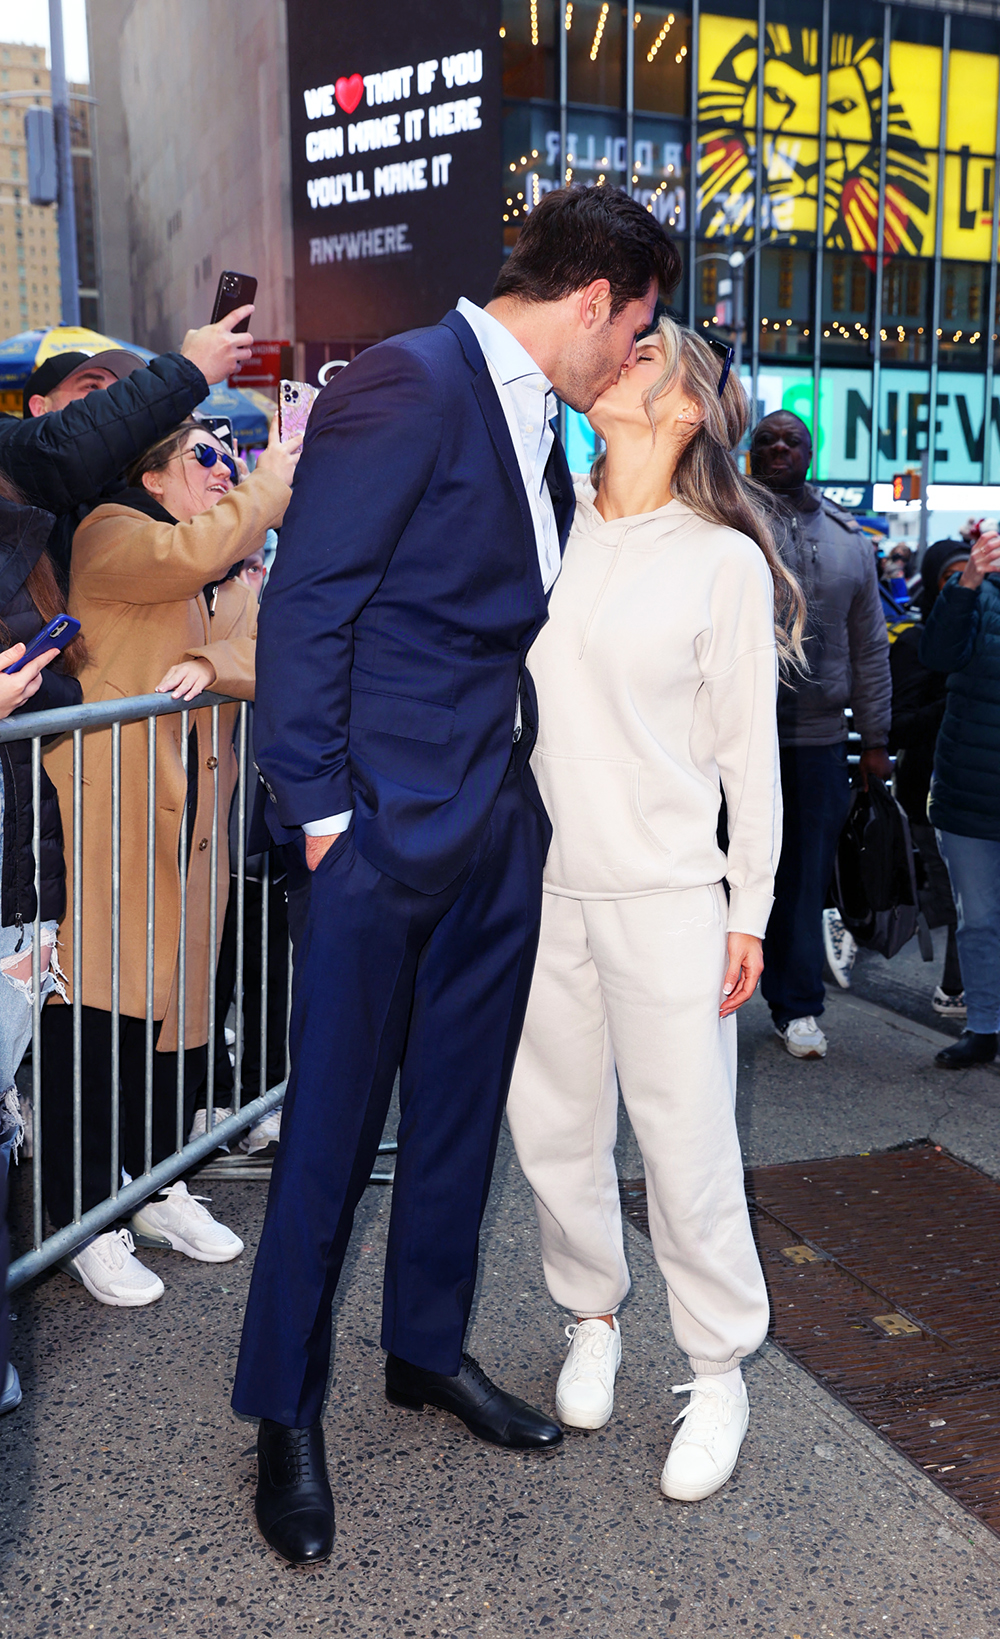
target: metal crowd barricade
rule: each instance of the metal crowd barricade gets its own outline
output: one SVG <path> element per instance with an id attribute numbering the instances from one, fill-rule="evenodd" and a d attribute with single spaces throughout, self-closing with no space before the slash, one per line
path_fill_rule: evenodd
<path id="1" fill-rule="evenodd" d="M 267 1089 L 269 919 L 267 858 L 262 876 L 261 959 L 260 1086 L 255 1097 L 244 1104 L 242 1084 L 246 858 L 248 707 L 226 696 L 206 691 L 189 705 L 158 694 L 22 715 L 0 722 L 0 743 L 28 739 L 32 742 L 33 838 L 37 895 L 32 968 L 32 1248 L 10 1264 L 8 1291 L 20 1286 L 137 1207 L 151 1195 L 257 1123 L 283 1100 L 286 1081 Z M 209 947 L 206 1133 L 185 1143 L 184 1096 L 188 873 L 187 812 L 182 815 L 179 852 L 181 899 L 178 954 L 178 1033 L 175 1152 L 154 1165 L 152 1160 L 156 866 L 156 730 L 158 717 L 180 713 L 182 766 L 187 777 L 191 711 L 210 710 L 214 801 L 209 874 Z M 72 815 L 63 814 L 64 832 L 71 830 L 73 893 L 68 909 L 73 931 L 72 995 L 73 1029 L 72 1140 L 74 1221 L 46 1238 L 43 1233 L 40 931 L 40 793 L 42 740 L 72 733 L 73 759 Z M 106 730 L 111 736 L 112 861 L 111 866 L 112 950 L 111 975 L 111 1166 L 107 1199 L 82 1213 L 82 980 L 85 951 L 83 919 L 83 734 Z M 144 1172 L 123 1187 L 120 1156 L 120 1054 L 119 1031 L 121 980 L 121 725 L 147 721 L 146 957 Z M 235 879 L 237 931 L 233 1114 L 214 1126 L 217 965 L 213 955 L 217 947 L 220 707 L 232 703 L 240 705 L 236 732 L 238 851 L 229 868 Z M 286 1009 L 286 1074 L 287 1078 L 287 1024 L 291 1003 L 292 963 L 289 955 Z"/>

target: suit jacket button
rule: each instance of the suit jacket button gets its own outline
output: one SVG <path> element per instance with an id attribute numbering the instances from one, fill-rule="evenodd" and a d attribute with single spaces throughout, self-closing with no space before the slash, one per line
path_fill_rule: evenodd
<path id="1" fill-rule="evenodd" d="M 216 769 L 219 765 L 219 759 L 214 756 L 212 756 L 207 759 L 206 767 L 210 770 Z"/>

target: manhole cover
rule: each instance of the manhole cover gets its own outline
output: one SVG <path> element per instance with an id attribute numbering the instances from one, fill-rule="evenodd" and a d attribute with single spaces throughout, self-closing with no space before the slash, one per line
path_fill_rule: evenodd
<path id="1" fill-rule="evenodd" d="M 920 1144 L 887 1153 L 750 1169 L 746 1188 L 771 1301 L 773 1341 L 991 1529 L 1000 1531 L 1000 1185 L 932 1144 Z M 648 1235 L 644 1181 L 621 1182 L 622 1210 Z"/>

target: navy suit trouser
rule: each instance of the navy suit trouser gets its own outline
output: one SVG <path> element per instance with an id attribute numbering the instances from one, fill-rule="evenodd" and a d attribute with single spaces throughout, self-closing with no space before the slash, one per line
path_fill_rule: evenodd
<path id="1" fill-rule="evenodd" d="M 421 894 L 376 870 L 354 846 L 353 825 L 328 850 L 312 878 L 307 926 L 297 970 L 291 1029 L 292 1064 L 265 1220 L 251 1284 L 233 1396 L 235 1410 L 299 1428 L 319 1422 L 330 1368 L 332 1305 L 358 1202 L 368 1182 L 399 1068 L 400 1118 L 383 1292 L 382 1347 L 414 1365 L 450 1375 L 457 1374 L 475 1287 L 480 1224 L 488 1195 L 501 1118 L 526 1007 L 538 936 L 546 829 L 543 817 L 527 796 L 512 763 L 473 857 L 455 882 L 439 894 Z"/>

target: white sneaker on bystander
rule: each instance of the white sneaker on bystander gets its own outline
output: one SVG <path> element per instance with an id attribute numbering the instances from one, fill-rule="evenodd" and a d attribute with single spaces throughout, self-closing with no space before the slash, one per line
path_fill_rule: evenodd
<path id="1" fill-rule="evenodd" d="M 153 1247 L 170 1247 L 195 1260 L 213 1263 L 231 1261 L 243 1251 L 243 1242 L 227 1227 L 217 1222 L 201 1203 L 210 1198 L 191 1196 L 183 1179 L 162 1190 L 159 1198 L 145 1202 L 132 1219 L 132 1227 L 137 1245 Z"/>

